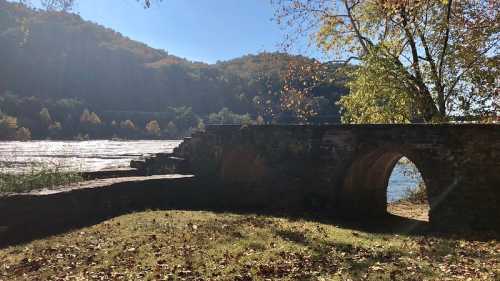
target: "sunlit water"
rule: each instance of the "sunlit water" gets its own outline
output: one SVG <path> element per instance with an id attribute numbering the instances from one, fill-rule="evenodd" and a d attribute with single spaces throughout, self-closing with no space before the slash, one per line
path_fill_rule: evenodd
<path id="1" fill-rule="evenodd" d="M 17 173 L 31 169 L 35 165 L 40 163 L 50 166 L 56 166 L 72 170 L 85 171 L 97 171 L 106 169 L 127 168 L 131 160 L 156 153 L 163 152 L 170 152 L 182 141 L 174 140 L 152 140 L 130 141 L 93 140 L 91 141 L 41 141 L 19 142 L 0 142 L 0 172 L 5 173 Z M 397 201 L 405 195 L 405 191 L 409 188 L 415 188 L 419 180 L 419 175 L 411 177 L 407 175 L 410 170 L 408 164 L 398 163 L 394 169 L 390 178 L 387 196 L 389 202 Z"/>
<path id="2" fill-rule="evenodd" d="M 156 153 L 163 152 L 170 152 L 182 141 L 174 140 L 165 140 L 161 141 L 155 140 L 127 141 L 97 140 L 90 141 L 41 141 L 19 142 L 0 142 L 0 171 L 10 173 L 25 171 L 37 164 L 45 164 L 49 166 L 56 166 L 72 170 L 85 171 L 97 171 L 107 169 L 124 168 L 129 166 L 131 160 Z"/>

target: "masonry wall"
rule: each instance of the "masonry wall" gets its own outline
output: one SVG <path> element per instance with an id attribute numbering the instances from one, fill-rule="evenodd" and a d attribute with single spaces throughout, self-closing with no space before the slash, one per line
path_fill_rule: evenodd
<path id="1" fill-rule="evenodd" d="M 431 225 L 437 230 L 499 230 L 500 198 L 500 125 L 333 125 L 329 126 L 210 126 L 206 133 L 196 135 L 188 142 L 179 148 L 176 153 L 188 159 L 190 167 L 194 174 L 225 188 L 228 194 L 235 193 L 231 203 L 242 208 L 273 208 L 319 212 L 324 214 L 359 218 L 383 215 L 386 211 L 386 190 L 389 177 L 396 162 L 403 156 L 410 158 L 418 167 L 426 183 L 431 207 L 430 216 Z"/>
<path id="2" fill-rule="evenodd" d="M 198 190 L 194 178 L 173 176 L 158 176 L 160 177 L 136 178 L 121 178 L 87 182 L 82 186 L 77 186 L 48 191 L 36 191 L 29 194 L 17 194 L 5 196 L 0 196 L 0 247 L 62 232 L 66 230 L 93 224 L 102 220 L 129 212 L 149 209 L 182 208 L 192 208 L 200 204 L 194 198 L 193 190 Z"/>

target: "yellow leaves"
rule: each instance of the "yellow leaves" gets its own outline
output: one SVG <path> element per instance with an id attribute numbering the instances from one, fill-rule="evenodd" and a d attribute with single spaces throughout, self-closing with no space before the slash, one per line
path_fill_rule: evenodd
<path id="1" fill-rule="evenodd" d="M 352 80 L 348 84 L 350 90 L 350 94 L 341 98 L 339 104 L 342 109 L 342 121 L 345 123 L 408 123 L 412 118 L 414 113 L 412 110 L 412 97 L 404 84 L 405 80 L 403 75 L 398 68 L 394 68 L 393 64 L 374 50 L 374 52 L 366 56 L 362 65 L 355 71 L 351 73 Z"/>
<path id="2" fill-rule="evenodd" d="M 17 120 L 17 118 L 11 116 L 5 115 L 1 116 L 0 117 L 0 126 L 2 126 L 2 125 L 8 128 L 15 129 L 18 127 Z"/>

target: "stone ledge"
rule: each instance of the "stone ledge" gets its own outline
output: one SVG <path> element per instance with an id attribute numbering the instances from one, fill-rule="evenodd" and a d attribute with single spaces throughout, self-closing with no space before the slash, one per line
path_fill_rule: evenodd
<path id="1" fill-rule="evenodd" d="M 96 171 L 84 172 L 81 173 L 82 177 L 87 180 L 103 179 L 110 178 L 128 177 L 133 176 L 138 176 L 140 175 L 138 170 L 134 168 L 119 168 L 117 169 L 108 169 Z"/>
<path id="2" fill-rule="evenodd" d="M 71 192 L 77 190 L 90 189 L 103 188 L 107 188 L 111 187 L 115 184 L 124 183 L 133 184 L 137 184 L 148 181 L 153 181 L 175 179 L 186 178 L 190 178 L 194 175 L 168 174 L 170 175 L 139 176 L 112 178 L 98 179 L 75 183 L 68 186 L 63 187 L 59 187 L 48 189 L 39 189 L 24 193 L 11 193 L 3 195 L 4 196 L 0 195 L 0 200 L 3 198 L 15 197 L 36 196 L 45 196 L 54 194 Z"/>
<path id="3" fill-rule="evenodd" d="M 0 247 L 32 240 L 98 222 L 110 217 L 138 210 L 155 209 L 164 208 L 168 202 L 179 202 L 176 190 L 186 190 L 193 185 L 194 177 L 190 175 L 161 175 L 159 176 L 114 178 L 89 181 L 53 190 L 39 190 L 21 194 L 11 194 L 0 198 Z"/>

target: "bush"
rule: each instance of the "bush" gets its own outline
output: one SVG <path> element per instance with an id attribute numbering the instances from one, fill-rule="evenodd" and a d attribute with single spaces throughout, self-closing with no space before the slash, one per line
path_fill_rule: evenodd
<path id="1" fill-rule="evenodd" d="M 413 189 L 409 188 L 405 190 L 405 195 L 403 199 L 401 200 L 406 201 L 407 201 L 418 204 L 427 203 L 428 201 L 427 192 L 426 187 L 424 182 L 420 182 L 417 187 L 417 188 Z"/>
<path id="2" fill-rule="evenodd" d="M 72 171 L 65 171 L 59 166 L 55 165 L 51 166 L 47 165 L 37 165 L 32 167 L 29 171 L 18 174 L 14 174 L 0 173 L 0 193 L 17 193 L 28 192 L 37 189 L 52 188 L 77 182 L 83 181 L 83 177 L 80 173 Z"/>

